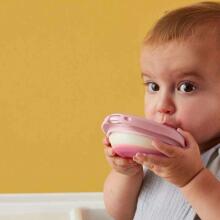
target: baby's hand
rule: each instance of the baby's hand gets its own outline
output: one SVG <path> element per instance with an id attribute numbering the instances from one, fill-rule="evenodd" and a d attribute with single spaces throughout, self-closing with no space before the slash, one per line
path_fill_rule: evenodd
<path id="1" fill-rule="evenodd" d="M 179 187 L 183 187 L 193 179 L 204 167 L 201 159 L 199 147 L 192 135 L 188 132 L 178 129 L 179 133 L 183 135 L 185 139 L 187 144 L 187 148 L 182 148 L 175 146 L 171 146 L 167 144 L 160 142 L 156 141 L 152 142 L 152 143 L 157 150 L 161 152 L 165 156 L 138 154 L 135 155 L 134 159 L 137 163 L 145 165 L 157 175 L 163 178 Z"/>
<path id="2" fill-rule="evenodd" d="M 111 167 L 118 172 L 126 175 L 131 176 L 135 175 L 140 172 L 144 172 L 143 171 L 142 165 L 139 164 L 134 161 L 133 159 L 129 158 L 123 158 L 119 156 L 114 152 L 108 139 L 109 138 L 104 138 L 103 142 L 104 146 L 104 150 L 106 158 Z"/>

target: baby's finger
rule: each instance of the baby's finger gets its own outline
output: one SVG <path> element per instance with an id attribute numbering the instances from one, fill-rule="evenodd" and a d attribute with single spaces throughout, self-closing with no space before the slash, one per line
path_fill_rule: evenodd
<path id="1" fill-rule="evenodd" d="M 153 165 L 154 166 L 166 167 L 169 164 L 168 157 L 162 156 L 160 155 L 146 154 L 137 153 L 134 157 L 134 161 L 135 161 L 140 164 L 145 165 L 149 167 Z"/>
<path id="2" fill-rule="evenodd" d="M 178 128 L 177 131 L 184 137 L 185 141 L 187 147 L 195 146 L 195 144 L 197 144 L 194 138 L 191 134 L 191 133 L 188 132 L 183 130 L 180 128 Z"/>
<path id="3" fill-rule="evenodd" d="M 107 146 L 105 146 L 104 149 L 105 153 L 108 157 L 112 157 L 116 156 L 116 154 L 112 148 Z"/>
<path id="4" fill-rule="evenodd" d="M 108 137 L 105 137 L 103 140 L 103 144 L 107 146 L 111 146 L 111 142 L 110 144 Z"/>
<path id="5" fill-rule="evenodd" d="M 168 144 L 161 142 L 157 141 L 153 140 L 155 141 L 152 141 L 152 145 L 160 152 L 166 156 L 172 158 L 177 156 L 178 154 L 179 156 L 180 150 L 181 149 L 177 146 L 168 145 Z"/>
<path id="6" fill-rule="evenodd" d="M 122 167 L 133 166 L 131 165 L 136 166 L 137 164 L 137 163 L 131 159 L 119 157 L 115 157 L 113 162 L 115 166 L 120 166 Z"/>

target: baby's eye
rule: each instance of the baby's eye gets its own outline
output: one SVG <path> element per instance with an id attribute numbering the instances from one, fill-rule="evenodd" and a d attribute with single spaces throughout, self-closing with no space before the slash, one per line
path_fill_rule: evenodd
<path id="1" fill-rule="evenodd" d="M 153 82 L 147 82 L 143 84 L 147 85 L 147 87 L 148 91 L 152 93 L 158 91 L 159 91 L 159 85 Z"/>
<path id="2" fill-rule="evenodd" d="M 185 93 L 189 93 L 197 89 L 195 85 L 191 82 L 182 82 L 184 83 L 180 83 L 180 84 L 177 89 L 179 89 L 177 90 Z"/>

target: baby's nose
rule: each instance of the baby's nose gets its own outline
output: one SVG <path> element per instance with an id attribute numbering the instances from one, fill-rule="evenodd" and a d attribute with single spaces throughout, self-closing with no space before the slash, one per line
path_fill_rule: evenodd
<path id="1" fill-rule="evenodd" d="M 165 114 L 173 114 L 176 110 L 175 105 L 173 101 L 173 100 L 168 97 L 165 97 L 160 100 L 158 100 L 157 108 L 157 112 L 159 112 Z"/>
<path id="2" fill-rule="evenodd" d="M 175 111 L 174 107 L 170 106 L 166 106 L 168 107 L 163 107 L 159 108 L 158 112 L 166 114 L 173 114 Z"/>

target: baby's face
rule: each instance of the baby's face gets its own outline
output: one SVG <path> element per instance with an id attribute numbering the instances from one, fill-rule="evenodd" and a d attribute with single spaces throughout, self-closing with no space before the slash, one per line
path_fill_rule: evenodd
<path id="1" fill-rule="evenodd" d="M 206 43 L 197 41 L 191 42 L 172 42 L 156 46 L 158 47 L 145 46 L 141 53 L 140 64 L 144 82 L 146 84 L 145 97 L 145 111 L 146 117 L 161 123 L 166 124 L 175 128 L 179 127 L 191 133 L 199 144 L 202 150 L 209 148 L 217 138 L 220 142 L 220 52 L 216 50 L 216 45 L 209 39 Z"/>

